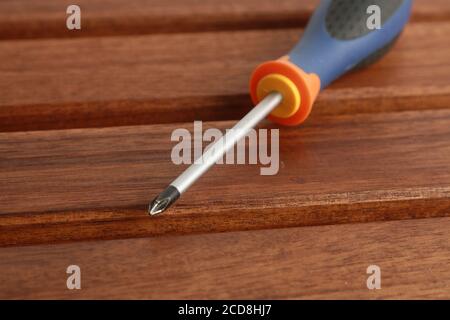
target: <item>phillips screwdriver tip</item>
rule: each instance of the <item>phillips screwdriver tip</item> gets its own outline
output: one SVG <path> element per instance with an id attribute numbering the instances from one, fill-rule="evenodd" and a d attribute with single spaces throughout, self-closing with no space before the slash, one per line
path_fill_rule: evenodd
<path id="1" fill-rule="evenodd" d="M 168 208 L 179 198 L 180 194 L 180 193 L 177 188 L 171 185 L 168 187 L 153 200 L 150 204 L 148 210 L 149 215 L 154 216 L 164 212 L 167 208 Z"/>

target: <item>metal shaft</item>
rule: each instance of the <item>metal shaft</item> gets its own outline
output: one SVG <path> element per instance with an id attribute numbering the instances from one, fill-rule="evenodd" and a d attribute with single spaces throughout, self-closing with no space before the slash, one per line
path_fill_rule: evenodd
<path id="1" fill-rule="evenodd" d="M 183 193 L 212 166 L 218 160 L 224 156 L 227 152 L 253 128 L 261 121 L 269 115 L 281 102 L 283 98 L 281 93 L 273 92 L 268 95 L 244 117 L 230 130 L 203 153 L 203 155 L 190 166 L 177 178 L 173 181 L 167 189 L 152 201 L 149 207 L 149 213 L 152 215 L 160 213 L 164 211 Z"/>
<path id="2" fill-rule="evenodd" d="M 200 161 L 196 161 L 189 167 L 177 178 L 170 184 L 175 187 L 181 194 L 184 192 L 219 159 L 253 128 L 261 121 L 281 102 L 282 98 L 281 93 L 271 93 L 263 101 L 254 108 L 220 139 L 213 144 L 202 156 Z"/>

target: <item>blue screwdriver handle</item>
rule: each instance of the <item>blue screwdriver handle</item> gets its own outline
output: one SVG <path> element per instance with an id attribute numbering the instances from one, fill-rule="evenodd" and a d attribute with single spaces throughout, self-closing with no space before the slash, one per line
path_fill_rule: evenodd
<path id="1" fill-rule="evenodd" d="M 406 25 L 411 14 L 412 0 L 322 0 L 311 18 L 301 39 L 288 55 L 279 60 L 266 62 L 258 67 L 253 74 L 250 86 L 253 101 L 257 103 L 272 91 L 281 91 L 284 97 L 283 102 L 270 116 L 271 120 L 287 125 L 295 125 L 304 121 L 310 113 L 312 105 L 319 91 L 325 88 L 332 82 L 349 71 L 371 64 L 387 53 Z"/>
<path id="2" fill-rule="evenodd" d="M 392 0 L 334 0 L 327 0 L 321 2 L 311 19 L 301 40 L 289 54 L 290 61 L 308 73 L 314 73 L 318 75 L 321 81 L 321 89 L 325 88 L 333 81 L 352 69 L 366 59 L 380 50 L 386 53 L 383 49 L 391 44 L 402 31 L 410 16 L 412 1 Z M 371 30 L 367 25 L 378 13 L 380 14 L 381 28 Z M 376 5 L 380 10 L 375 7 L 371 5 Z"/>

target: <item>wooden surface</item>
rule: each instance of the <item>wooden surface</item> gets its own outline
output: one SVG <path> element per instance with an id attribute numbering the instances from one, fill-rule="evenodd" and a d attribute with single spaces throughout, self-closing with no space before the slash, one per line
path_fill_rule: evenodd
<path id="1" fill-rule="evenodd" d="M 251 72 L 259 63 L 282 56 L 296 43 L 301 32 L 298 28 L 277 30 L 203 33 L 116 37 L 29 41 L 0 41 L 0 60 L 9 62 L 0 72 L 0 131 L 34 130 L 182 122 L 198 120 L 231 120 L 240 118 L 250 109 L 251 102 L 248 96 L 248 83 Z M 322 93 L 314 107 L 313 115 L 410 110 L 448 107 L 450 102 L 450 85 L 448 80 L 450 72 L 450 43 L 446 41 L 450 32 L 450 22 L 411 24 L 393 50 L 383 61 L 369 69 L 348 75 Z M 178 61 L 184 61 L 181 69 Z"/>
<path id="2" fill-rule="evenodd" d="M 171 210 L 164 215 L 151 219 L 145 214 L 148 202 L 182 171 L 183 167 L 174 165 L 170 159 L 172 144 L 166 142 L 174 128 L 183 127 L 192 130 L 192 124 L 157 125 L 113 128 L 11 133 L 0 134 L 0 143 L 2 155 L 0 181 L 4 189 L 0 194 L 0 220 L 3 226 L 0 236 L 0 245 L 23 244 L 72 240 L 143 236 L 171 233 L 209 232 L 310 225 L 450 215 L 450 109 L 406 112 L 331 116 L 308 122 L 301 128 L 283 128 L 280 133 L 280 172 L 274 176 L 261 176 L 257 165 L 224 165 L 215 167 L 193 186 Z M 208 125 L 220 128 L 230 127 L 232 122 L 215 122 Z"/>
<path id="3" fill-rule="evenodd" d="M 8 0 L 0 2 L 0 237 L 0 298 L 450 298 L 448 279 L 450 210 L 450 46 L 450 1 L 416 1 L 412 20 L 391 53 L 372 67 L 346 76 L 321 93 L 310 118 L 301 128 L 280 128 L 280 172 L 274 176 L 260 176 L 258 165 L 216 166 L 186 193 L 167 214 L 152 219 L 145 215 L 148 201 L 184 169 L 170 163 L 170 133 L 177 128 L 192 128 L 192 120 L 205 120 L 204 127 L 228 128 L 251 107 L 247 89 L 248 76 L 257 63 L 284 55 L 298 39 L 317 1 L 280 0 L 275 7 L 272 1 L 141 1 L 78 1 L 82 9 L 82 31 L 70 32 L 65 29 L 65 6 L 70 2 L 51 0 Z M 75 293 L 65 288 L 67 265 L 80 264 L 83 275 L 83 289 Z M 366 267 L 375 263 L 382 268 L 382 290 L 370 291 L 365 287 Z M 265 122 L 260 127 L 277 128 Z"/>
<path id="4" fill-rule="evenodd" d="M 76 4 L 83 10 L 83 31 L 71 33 L 60 26 L 66 20 L 65 9 L 74 2 L 70 0 L 1 0 L 0 5 L 0 39 L 23 39 L 73 37 L 106 36 L 165 33 L 196 32 L 230 30 L 257 29 L 274 29 L 290 27 L 305 27 L 309 17 L 320 0 L 278 0 L 275 8 L 272 0 L 229 0 L 225 1 L 217 0 L 134 0 L 130 1 L 112 0 L 77 0 Z M 433 21 L 446 20 L 450 15 L 450 3 L 446 0 L 435 0 L 431 3 L 427 0 L 415 0 L 415 9 L 412 19 L 416 21 Z"/>
<path id="5" fill-rule="evenodd" d="M 122 240 L 2 249 L 0 253 L 0 280 L 5 289 L 0 291 L 0 298 L 101 298 L 112 299 L 125 297 L 139 299 L 147 298 L 160 299 L 189 298 L 256 299 L 329 299 L 344 298 L 351 299 L 448 298 L 450 290 L 450 245 L 448 239 L 450 218 L 432 219 L 316 227 L 242 232 L 194 236 L 182 236 L 146 239 Z M 80 265 L 83 289 L 70 291 L 66 289 L 65 270 L 71 264 Z M 374 264 L 381 267 L 381 290 L 367 290 L 367 266 Z"/>

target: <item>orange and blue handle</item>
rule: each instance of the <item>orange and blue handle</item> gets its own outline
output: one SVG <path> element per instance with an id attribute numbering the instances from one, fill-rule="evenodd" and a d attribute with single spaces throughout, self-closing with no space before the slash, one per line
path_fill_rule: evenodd
<path id="1" fill-rule="evenodd" d="M 309 22 L 301 40 L 288 55 L 277 60 L 267 62 L 257 67 L 251 78 L 250 85 L 252 100 L 256 104 L 268 94 L 275 91 L 282 93 L 283 97 L 282 103 L 273 111 L 269 117 L 274 122 L 291 126 L 300 124 L 308 117 L 318 93 L 339 77 L 352 70 L 372 63 L 385 54 L 401 33 L 410 17 L 413 0 L 322 0 Z M 371 14 L 368 8 L 373 5 L 379 6 L 381 16 L 381 28 L 377 29 L 369 28 L 367 21 Z"/>

